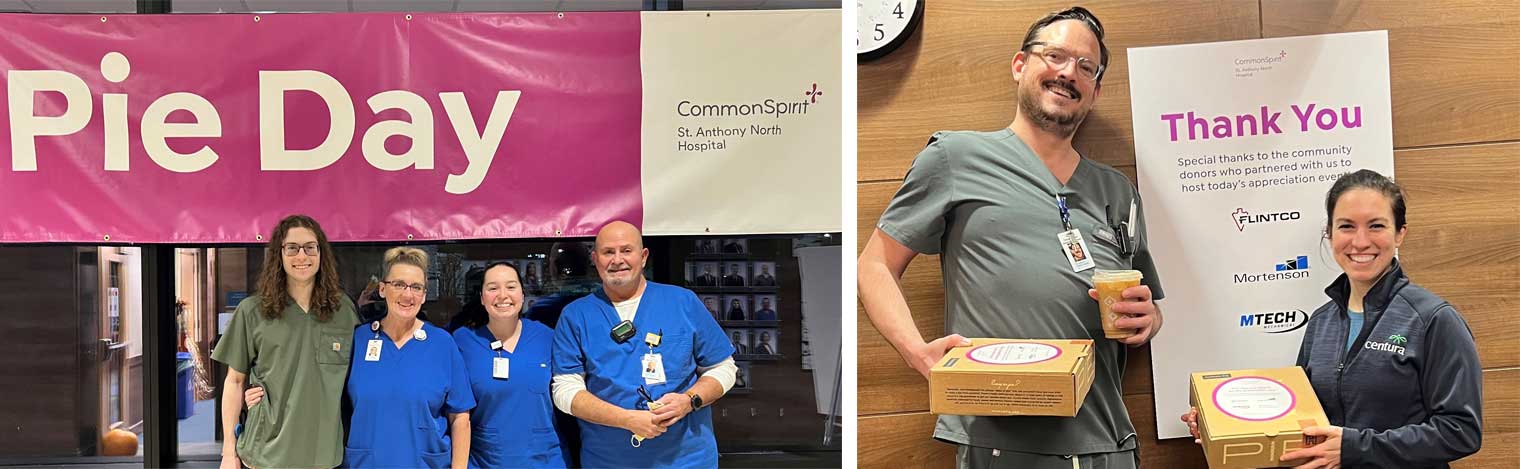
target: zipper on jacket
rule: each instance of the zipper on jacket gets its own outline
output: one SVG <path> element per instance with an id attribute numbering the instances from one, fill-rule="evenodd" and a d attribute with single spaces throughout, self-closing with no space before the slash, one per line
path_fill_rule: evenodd
<path id="1" fill-rule="evenodd" d="M 1341 350 L 1341 357 L 1337 366 L 1337 371 L 1335 392 L 1337 400 L 1340 404 L 1339 413 L 1343 423 L 1346 410 L 1346 404 L 1342 390 L 1342 381 L 1344 369 L 1361 354 L 1354 354 L 1348 361 L 1347 356 L 1352 355 L 1350 351 L 1357 344 L 1366 342 L 1370 333 L 1375 327 L 1377 323 L 1371 321 L 1373 311 L 1364 307 L 1364 322 L 1362 326 L 1362 330 L 1357 332 L 1356 339 L 1352 346 Z M 1347 318 L 1345 330 L 1349 333 L 1349 316 Z M 1378 319 L 1381 319 L 1381 310 L 1378 310 Z"/>
<path id="2" fill-rule="evenodd" d="M 1344 415 L 1344 411 L 1345 403 L 1341 393 L 1343 372 L 1345 366 L 1348 347 L 1337 347 L 1340 353 L 1337 366 L 1334 392 L 1338 405 L 1336 409 L 1337 417 L 1340 417 L 1332 421 L 1345 422 Z M 1342 317 L 1338 318 L 1337 325 L 1341 327 L 1342 335 L 1349 332 L 1349 318 L 1344 316 L 1350 313 L 1343 311 Z"/>

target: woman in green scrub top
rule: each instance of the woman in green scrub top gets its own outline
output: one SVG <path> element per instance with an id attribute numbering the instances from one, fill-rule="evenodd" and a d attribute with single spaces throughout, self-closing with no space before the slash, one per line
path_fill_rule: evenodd
<path id="1" fill-rule="evenodd" d="M 343 457 L 341 399 L 351 357 L 352 333 L 358 321 L 353 303 L 340 290 L 335 258 L 326 236 L 316 221 L 304 215 L 291 215 L 280 221 L 269 236 L 255 294 L 240 302 L 228 327 L 211 357 L 229 367 L 222 391 L 223 469 L 285 467 L 336 467 Z M 249 384 L 264 389 L 261 401 L 250 408 L 240 437 L 234 431 L 244 404 L 244 390 Z"/>

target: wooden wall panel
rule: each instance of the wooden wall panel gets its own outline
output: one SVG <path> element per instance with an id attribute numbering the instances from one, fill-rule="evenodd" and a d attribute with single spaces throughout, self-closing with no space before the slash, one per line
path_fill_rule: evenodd
<path id="1" fill-rule="evenodd" d="M 61 247 L 0 247 L 0 288 L 4 302 L 0 310 L 6 329 L 6 340 L 0 340 L 0 374 L 6 378 L 0 386 L 0 457 L 75 455 L 80 451 L 75 425 L 81 393 L 79 381 L 80 359 L 79 316 L 73 291 L 75 248 Z"/>
<path id="2" fill-rule="evenodd" d="M 870 322 L 863 309 L 857 307 L 857 316 L 857 370 L 857 411 L 862 415 L 887 412 L 928 411 L 928 389 L 926 380 L 909 367 Z M 933 340 L 944 335 L 944 297 L 940 277 L 939 256 L 918 256 L 909 265 L 900 284 L 919 330 L 926 340 Z M 857 204 L 859 241 L 862 246 L 874 229 L 875 223 L 900 184 L 894 182 L 862 184 L 860 188 Z"/>
<path id="3" fill-rule="evenodd" d="M 1395 151 L 1396 178 L 1407 190 L 1409 234 L 1399 252 L 1412 279 L 1451 302 L 1465 317 L 1477 340 L 1483 368 L 1520 367 L 1520 343 L 1507 330 L 1518 322 L 1514 313 L 1520 309 L 1520 299 L 1513 293 L 1520 290 L 1520 202 L 1520 143 L 1508 143 Z"/>
<path id="4" fill-rule="evenodd" d="M 932 439 L 936 416 L 925 412 L 869 416 L 861 416 L 857 427 L 859 436 L 857 466 L 861 468 L 934 468 L 949 469 L 955 467 L 955 446 Z"/>
<path id="5" fill-rule="evenodd" d="M 1513 468 L 1520 464 L 1520 444 L 1515 443 L 1520 436 L 1520 369 L 1486 370 L 1484 374 L 1483 443 L 1480 452 L 1451 464 L 1454 469 L 1486 469 Z"/>
<path id="6" fill-rule="evenodd" d="M 1163 440 L 1156 440 L 1155 422 L 1157 418 L 1175 419 L 1181 416 L 1156 416 L 1153 402 L 1155 396 L 1149 393 L 1124 396 L 1125 405 L 1128 410 L 1138 438 L 1142 468 L 1193 469 L 1206 469 L 1207 465 L 1201 448 L 1189 438 L 1182 438 Z"/>
<path id="7" fill-rule="evenodd" d="M 1520 36 L 1520 6 L 1512 0 L 1450 0 L 1426 1 L 1376 0 L 1262 0 L 1261 5 L 1262 37 L 1277 37 L 1388 29 L 1391 97 L 1395 148 L 1520 139 Z"/>
<path id="8" fill-rule="evenodd" d="M 935 130 L 995 130 L 1009 125 L 1015 114 L 1015 86 L 1011 74 L 1011 61 L 1030 23 L 1047 13 L 1071 6 L 1070 2 L 1004 2 L 960 0 L 927 2 L 923 26 L 908 43 L 891 55 L 858 67 L 858 179 L 864 181 L 900 179 L 912 158 Z M 1077 146 L 1086 155 L 1114 166 L 1133 163 L 1126 49 L 1130 47 L 1257 38 L 1259 33 L 1258 4 L 1250 0 L 1194 0 L 1167 2 L 1096 1 L 1083 4 L 1096 13 L 1106 28 L 1111 57 L 1097 104 L 1079 132 Z"/>

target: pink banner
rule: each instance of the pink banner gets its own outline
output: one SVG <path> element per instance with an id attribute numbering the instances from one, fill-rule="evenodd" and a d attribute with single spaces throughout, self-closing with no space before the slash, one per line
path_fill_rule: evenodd
<path id="1" fill-rule="evenodd" d="M 321 222 L 332 240 L 349 241 L 590 236 L 604 222 L 618 218 L 641 223 L 640 152 L 641 93 L 638 12 L 555 14 L 308 14 L 251 15 L 0 15 L 0 68 L 6 117 L 0 135 L 0 242 L 256 242 L 284 215 L 304 212 Z"/>

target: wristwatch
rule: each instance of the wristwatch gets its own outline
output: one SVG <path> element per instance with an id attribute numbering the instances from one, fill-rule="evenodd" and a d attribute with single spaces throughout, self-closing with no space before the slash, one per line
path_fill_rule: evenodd
<path id="1" fill-rule="evenodd" d="M 689 391 L 685 394 L 690 398 L 691 409 L 694 411 L 701 408 L 703 405 L 703 401 L 700 395 L 694 391 Z"/>

